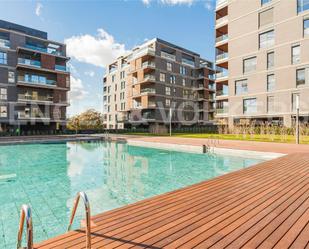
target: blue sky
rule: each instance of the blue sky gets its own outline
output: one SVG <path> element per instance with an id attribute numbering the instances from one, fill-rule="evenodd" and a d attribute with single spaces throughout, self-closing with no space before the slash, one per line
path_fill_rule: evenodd
<path id="1" fill-rule="evenodd" d="M 1 6 L 2 11 L 0 19 L 13 22 L 48 32 L 49 39 L 66 43 L 71 62 L 71 106 L 67 111 L 72 115 L 93 108 L 102 111 L 102 80 L 105 70 L 105 64 L 111 61 L 124 51 L 129 50 L 149 39 L 156 37 L 163 39 L 199 53 L 202 57 L 212 60 L 214 59 L 214 0 L 137 0 L 75 1 L 68 0 L 64 1 L 2 1 Z"/>

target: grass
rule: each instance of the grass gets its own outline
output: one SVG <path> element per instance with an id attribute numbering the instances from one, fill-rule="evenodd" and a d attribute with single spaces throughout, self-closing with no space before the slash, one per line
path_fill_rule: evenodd
<path id="1" fill-rule="evenodd" d="M 262 142 L 267 142 L 288 143 L 295 143 L 295 136 L 291 135 L 282 136 L 280 135 L 251 135 L 223 134 L 218 134 L 198 133 L 175 133 L 171 136 L 175 137 L 192 138 L 218 139 L 227 140 L 253 141 Z M 150 136 L 170 136 L 167 134 L 156 134 L 137 132 L 135 133 L 124 133 L 127 135 Z M 300 139 L 301 144 L 309 144 L 309 136 L 301 136 Z"/>

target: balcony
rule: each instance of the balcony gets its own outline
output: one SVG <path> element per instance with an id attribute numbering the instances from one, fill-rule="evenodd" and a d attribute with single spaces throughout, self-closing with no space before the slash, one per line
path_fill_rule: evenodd
<path id="1" fill-rule="evenodd" d="M 224 25 L 228 23 L 228 16 L 225 16 L 221 18 L 216 20 L 216 27 L 219 26 L 220 26 Z"/>
<path id="2" fill-rule="evenodd" d="M 218 9 L 222 7 L 228 3 L 228 0 L 217 0 L 216 3 L 216 9 Z"/>
<path id="3" fill-rule="evenodd" d="M 146 75 L 145 75 L 142 81 L 155 81 L 155 76 L 153 75 L 148 75 L 150 74 Z"/>
<path id="4" fill-rule="evenodd" d="M 216 73 L 216 80 L 218 80 L 228 77 L 228 72 L 226 71 L 222 71 L 224 72 L 220 72 Z"/>
<path id="5" fill-rule="evenodd" d="M 55 65 L 55 69 L 56 71 L 69 72 L 69 68 L 65 66 L 59 65 Z"/>
<path id="6" fill-rule="evenodd" d="M 46 114 L 34 113 L 30 113 L 23 111 L 18 111 L 17 114 L 17 118 L 20 119 L 33 119 L 46 120 L 50 120 L 50 117 Z"/>
<path id="7" fill-rule="evenodd" d="M 218 90 L 216 93 L 216 97 L 227 97 L 229 93 L 228 92 L 228 88 L 224 88 L 223 90 Z"/>
<path id="8" fill-rule="evenodd" d="M 36 60 L 27 59 L 23 58 L 18 58 L 18 64 L 23 65 L 30 66 L 38 68 L 41 68 L 41 62 Z"/>
<path id="9" fill-rule="evenodd" d="M 214 91 L 216 91 L 216 85 L 214 84 L 209 84 L 208 89 Z"/>
<path id="10" fill-rule="evenodd" d="M 59 56 L 66 56 L 60 51 L 56 50 L 52 48 L 49 48 L 45 47 L 47 48 L 42 47 L 29 44 L 27 44 L 26 43 L 25 48 L 36 51 L 40 52 L 54 55 Z"/>
<path id="11" fill-rule="evenodd" d="M 149 101 L 147 106 L 149 107 L 147 108 L 155 108 L 156 107 L 156 103 L 151 101 Z"/>
<path id="12" fill-rule="evenodd" d="M 18 94 L 18 101 L 32 101 L 36 102 L 34 101 L 43 102 L 53 102 L 53 97 L 51 96 L 37 96 L 35 97 L 29 94 Z"/>
<path id="13" fill-rule="evenodd" d="M 143 69 L 148 68 L 155 68 L 155 62 L 151 61 L 147 61 L 143 63 L 142 62 L 142 67 Z"/>
<path id="14" fill-rule="evenodd" d="M 221 60 L 229 59 L 228 58 L 228 53 L 226 52 L 219 54 L 216 56 L 216 63 Z"/>
<path id="15" fill-rule="evenodd" d="M 169 60 L 176 61 L 176 56 L 172 54 L 166 53 L 168 52 L 161 51 L 161 57 Z"/>
<path id="16" fill-rule="evenodd" d="M 55 80 L 51 80 L 47 79 L 44 77 L 40 77 L 35 75 L 31 76 L 27 75 L 28 76 L 18 76 L 18 83 L 23 83 L 36 85 L 49 86 L 55 87 L 57 83 Z"/>
<path id="17" fill-rule="evenodd" d="M 191 60 L 184 58 L 182 58 L 182 64 L 189 65 L 187 66 L 195 67 L 195 62 Z"/>
<path id="18" fill-rule="evenodd" d="M 215 80 L 216 79 L 215 74 L 209 74 L 208 77 L 208 79 L 213 80 Z"/>
<path id="19" fill-rule="evenodd" d="M 157 91 L 153 88 L 143 88 L 145 89 L 141 89 L 140 93 L 141 91 L 141 94 L 155 94 L 156 92 Z"/>
<path id="20" fill-rule="evenodd" d="M 228 34 L 225 34 L 216 38 L 216 43 L 220 43 L 223 42 L 228 41 Z"/>
<path id="21" fill-rule="evenodd" d="M 6 49 L 10 48 L 10 41 L 8 41 L 10 40 L 0 39 L 0 47 L 3 48 L 8 48 Z"/>
<path id="22" fill-rule="evenodd" d="M 228 114 L 229 108 L 227 107 L 223 107 L 225 108 L 217 108 L 216 110 L 216 114 L 219 115 L 223 115 Z"/>

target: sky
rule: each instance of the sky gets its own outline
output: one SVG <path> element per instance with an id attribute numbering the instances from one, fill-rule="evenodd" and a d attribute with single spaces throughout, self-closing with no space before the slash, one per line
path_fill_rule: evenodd
<path id="1" fill-rule="evenodd" d="M 0 19 L 48 32 L 48 39 L 65 43 L 67 47 L 67 54 L 71 58 L 70 63 L 71 78 L 70 105 L 67 115 L 71 116 L 90 109 L 103 110 L 103 85 L 102 81 L 106 65 L 125 52 L 146 41 L 157 37 L 198 53 L 205 59 L 214 60 L 214 14 L 215 0 L 103 0 L 99 1 L 93 0 L 52 0 L 46 1 L 12 0 L 8 1 L 0 0 L 1 12 Z"/>

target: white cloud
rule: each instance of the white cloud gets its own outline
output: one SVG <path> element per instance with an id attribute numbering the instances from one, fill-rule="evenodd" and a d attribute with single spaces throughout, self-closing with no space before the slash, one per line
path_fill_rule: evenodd
<path id="1" fill-rule="evenodd" d="M 35 14 L 38 16 L 41 16 L 42 12 L 43 4 L 39 2 L 37 2 L 35 10 Z"/>
<path id="2" fill-rule="evenodd" d="M 163 5 L 173 6 L 180 5 L 185 5 L 190 6 L 195 3 L 197 2 L 204 3 L 205 8 L 208 10 L 212 10 L 212 1 L 214 0 L 142 0 L 142 3 L 147 6 L 150 6 L 151 2 L 156 2 Z"/>
<path id="3" fill-rule="evenodd" d="M 149 6 L 151 1 L 152 0 L 142 0 L 143 4 Z"/>
<path id="4" fill-rule="evenodd" d="M 190 5 L 188 6 L 192 5 L 195 0 L 161 0 L 159 1 L 163 4 L 170 5 Z"/>
<path id="5" fill-rule="evenodd" d="M 71 75 L 70 77 L 71 89 L 69 93 L 69 98 L 72 102 L 79 101 L 85 99 L 85 98 L 88 94 L 88 92 L 86 91 L 82 82 L 81 79 L 75 77 Z"/>
<path id="6" fill-rule="evenodd" d="M 116 42 L 113 36 L 109 34 L 103 29 L 98 29 L 98 35 L 94 36 L 88 34 L 76 36 L 71 37 L 64 40 L 67 46 L 67 50 L 68 56 L 72 57 L 79 61 L 91 64 L 96 66 L 105 68 L 106 65 L 110 63 L 118 57 L 126 52 L 125 45 Z"/>
<path id="7" fill-rule="evenodd" d="M 86 71 L 84 74 L 87 76 L 94 77 L 95 76 L 95 72 L 93 71 Z"/>

